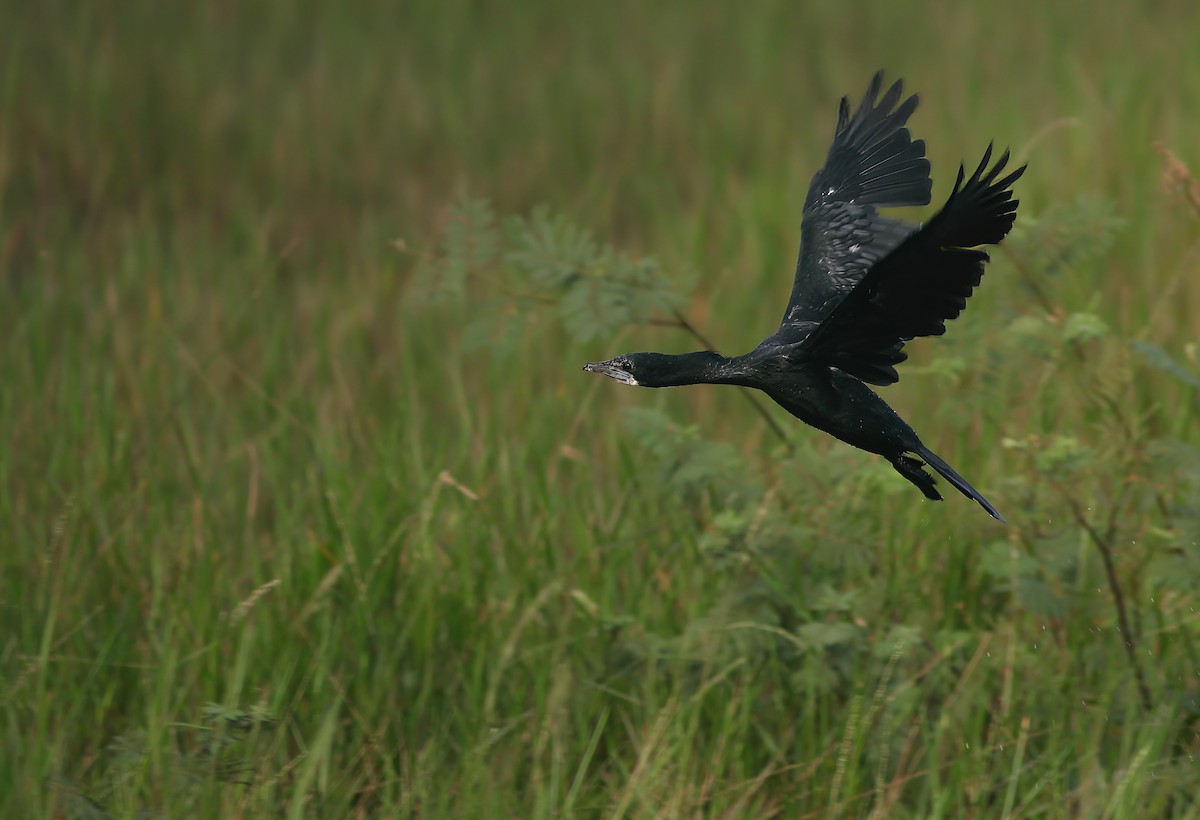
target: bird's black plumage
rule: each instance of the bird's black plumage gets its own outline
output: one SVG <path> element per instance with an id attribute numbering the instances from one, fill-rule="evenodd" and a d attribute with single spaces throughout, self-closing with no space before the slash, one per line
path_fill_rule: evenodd
<path id="1" fill-rule="evenodd" d="M 978 247 L 999 243 L 1014 225 L 1018 201 L 1012 198 L 1011 185 L 1024 173 L 1024 166 L 1002 177 L 1009 154 L 1007 150 L 991 167 L 991 145 L 969 179 L 961 166 L 953 191 L 939 212 L 921 227 L 879 215 L 877 208 L 930 203 L 931 183 L 924 142 L 912 139 L 905 123 L 919 104 L 916 94 L 902 101 L 902 83 L 898 80 L 881 97 L 882 75 L 878 73 L 852 116 L 847 98 L 841 101 L 834 139 L 823 168 L 812 179 L 804 206 L 800 247 L 792 292 L 780 328 L 746 355 L 728 358 L 711 351 L 684 354 L 634 353 L 584 367 L 631 385 L 659 387 L 704 383 L 733 384 L 760 389 L 797 418 L 856 447 L 884 456 L 929 499 L 941 500 L 933 478 L 923 469 L 927 465 L 998 520 L 1004 520 L 992 505 L 944 461 L 924 445 L 913 430 L 867 384 L 889 386 L 900 378 L 894 367 L 906 358 L 902 346 L 914 337 L 944 334 L 946 321 L 956 318 L 981 280 L 988 255 Z"/>

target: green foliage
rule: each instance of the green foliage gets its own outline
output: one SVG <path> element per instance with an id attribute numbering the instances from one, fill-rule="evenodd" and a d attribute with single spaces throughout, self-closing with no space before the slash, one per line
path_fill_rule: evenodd
<path id="1" fill-rule="evenodd" d="M 1163 189 L 1153 139 L 1195 164 L 1197 109 L 1180 104 L 1200 82 L 1198 18 L 1171 4 L 1119 4 L 1082 16 L 1076 6 L 935 3 L 916 16 L 907 4 L 778 3 L 752 14 L 740 3 L 523 4 L 517 14 L 462 0 L 375 3 L 73 4 L 7 3 L 0 32 L 0 427 L 0 817 L 1192 817 L 1198 804 L 1195 624 L 1200 463 L 1196 455 L 1194 213 Z M 954 492 L 932 505 L 882 463 L 772 412 L 790 434 L 784 449 L 734 388 L 639 392 L 578 373 L 579 363 L 618 344 L 656 350 L 683 343 L 678 314 L 732 350 L 771 332 L 786 293 L 804 192 L 826 150 L 839 95 L 857 95 L 878 64 L 923 96 L 912 131 L 928 143 L 936 191 L 948 191 L 956 159 L 994 139 L 1028 158 L 1016 236 L 996 252 L 979 293 L 941 341 L 916 340 L 889 401 L 1011 520 L 1003 529 Z M 259 703 L 278 723 L 251 711 L 199 707 Z M 1100 205 L 1067 204 L 1084 190 Z M 627 420 L 622 406 L 659 414 Z"/>
<path id="2" fill-rule="evenodd" d="M 641 453 L 652 456 L 658 465 L 658 474 L 648 482 L 669 492 L 693 498 L 699 493 L 710 492 L 720 506 L 743 503 L 761 494 L 749 473 L 746 462 L 732 445 L 726 442 L 714 442 L 702 436 L 698 425 L 681 426 L 659 411 L 651 408 L 631 407 L 624 410 L 625 425 L 634 444 Z"/>
<path id="3" fill-rule="evenodd" d="M 1073 615 L 1071 608 L 1061 589 L 1064 576 L 1054 572 L 1044 553 L 1040 559 L 1021 551 L 1012 545 L 1001 542 L 992 542 L 981 555 L 980 569 L 990 581 L 990 590 L 1010 596 L 1012 604 L 1037 618 L 1058 621 Z"/>
<path id="4" fill-rule="evenodd" d="M 421 299 L 431 304 L 440 304 L 462 297 L 470 280 L 486 272 L 498 255 L 499 235 L 490 205 L 486 200 L 461 199 L 451 206 L 442 239 L 441 256 L 437 263 L 426 267 L 417 280 L 416 292 Z"/>
<path id="5" fill-rule="evenodd" d="M 1112 200 L 1088 194 L 1080 194 L 1071 201 L 1053 205 L 1042 214 L 1031 214 L 1024 209 L 1004 247 L 1023 260 L 1024 274 L 1031 280 L 1039 280 L 1043 277 L 1060 275 L 1069 270 L 1077 270 L 1103 259 L 1128 221 L 1116 214 L 1116 205 Z"/>
<path id="6" fill-rule="evenodd" d="M 1059 479 L 1066 478 L 1067 474 L 1094 465 L 1096 461 L 1094 453 L 1074 436 L 1066 435 L 1056 435 L 1047 443 L 1038 443 L 1034 458 L 1034 463 L 1039 471 Z"/>
<path id="7" fill-rule="evenodd" d="M 589 232 L 540 206 L 527 218 L 513 217 L 505 221 L 503 231 L 497 231 L 490 207 L 483 201 L 467 199 L 453 205 L 442 242 L 440 257 L 413 281 L 415 298 L 431 305 L 445 302 L 449 297 L 470 298 L 475 318 L 467 324 L 463 336 L 468 351 L 489 346 L 498 357 L 511 354 L 529 312 L 556 301 L 564 330 L 579 343 L 612 335 L 623 327 L 675 312 L 685 302 L 685 295 L 652 258 L 633 258 L 595 240 Z"/>
<path id="8" fill-rule="evenodd" d="M 629 257 L 610 246 L 596 243 L 588 234 L 559 216 L 551 216 L 544 207 L 535 210 L 528 220 L 517 218 L 509 221 L 507 233 L 511 246 L 506 256 L 518 278 L 517 285 L 532 284 L 535 297 L 558 298 L 563 328 L 576 340 L 582 342 L 611 335 L 626 325 L 642 323 L 659 313 L 669 313 L 683 303 L 684 296 L 653 259 Z"/>
<path id="9" fill-rule="evenodd" d="M 269 733 L 277 725 L 274 717 L 257 708 L 249 712 L 210 703 L 202 711 L 201 724 L 176 724 L 171 741 L 166 746 L 170 754 L 162 761 L 170 787 L 169 804 L 176 806 L 196 805 L 204 801 L 205 791 L 221 784 L 233 786 L 250 786 L 262 768 L 269 749 Z M 153 744 L 144 729 L 115 737 L 108 745 L 99 772 L 99 784 L 89 795 L 65 777 L 54 778 L 53 785 L 74 818 L 151 817 L 154 813 L 139 807 L 139 794 L 150 773 Z"/>
<path id="10" fill-rule="evenodd" d="M 1170 375 L 1179 382 L 1194 388 L 1200 389 L 1200 377 L 1180 364 L 1168 353 L 1159 346 L 1144 340 L 1136 339 L 1130 342 L 1131 347 L 1152 367 Z"/>
<path id="11" fill-rule="evenodd" d="M 1085 342 L 1102 338 L 1108 334 L 1109 328 L 1106 322 L 1100 317 L 1092 313 L 1078 312 L 1069 315 L 1064 325 L 1062 333 L 1065 342 Z"/>
<path id="12" fill-rule="evenodd" d="M 1022 354 L 1044 355 L 1049 347 L 1054 344 L 1056 329 L 1044 316 L 1026 315 L 1021 315 L 1008 324 L 1004 338 L 1008 344 L 1019 349 Z"/>
<path id="13" fill-rule="evenodd" d="M 552 291 L 569 292 L 572 286 L 589 277 L 601 257 L 601 250 L 588 232 L 572 224 L 560 215 L 551 215 L 546 207 L 536 208 L 529 219 L 514 217 L 506 223 L 506 232 L 511 248 L 506 254 L 507 260 L 536 287 Z M 605 248 L 603 254 L 610 255 L 612 250 Z"/>

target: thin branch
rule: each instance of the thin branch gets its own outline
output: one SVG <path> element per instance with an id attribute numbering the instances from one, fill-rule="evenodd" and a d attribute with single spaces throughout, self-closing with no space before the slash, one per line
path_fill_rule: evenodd
<path id="1" fill-rule="evenodd" d="M 1061 316 L 1061 312 L 1035 278 L 1024 261 L 1019 254 L 1014 252 L 1008 244 L 1003 244 L 999 246 L 1000 252 L 1006 255 L 1016 269 L 1019 279 L 1033 294 L 1048 315 L 1057 317 Z"/>
<path id="2" fill-rule="evenodd" d="M 1124 598 L 1116 572 L 1110 541 L 1112 533 L 1111 526 L 1107 537 L 1098 532 L 1092 525 L 1074 498 L 1059 484 L 1055 482 L 1057 488 L 1070 507 L 1076 521 L 1087 533 L 1101 554 L 1117 614 L 1119 627 L 1123 636 L 1123 642 L 1129 662 L 1134 671 L 1142 705 L 1145 711 L 1150 711 L 1153 707 L 1153 699 L 1143 671 L 1134 649 L 1134 635 L 1130 628 Z"/>

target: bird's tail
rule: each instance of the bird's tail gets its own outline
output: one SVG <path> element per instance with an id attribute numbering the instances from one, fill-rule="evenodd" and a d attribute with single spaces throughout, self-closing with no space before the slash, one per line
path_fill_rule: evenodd
<path id="1" fill-rule="evenodd" d="M 986 498 L 985 498 L 940 457 L 922 444 L 913 450 L 918 455 L 930 466 L 964 495 L 974 500 L 981 506 L 994 518 L 1002 523 L 1007 523 L 1003 517 Z"/>

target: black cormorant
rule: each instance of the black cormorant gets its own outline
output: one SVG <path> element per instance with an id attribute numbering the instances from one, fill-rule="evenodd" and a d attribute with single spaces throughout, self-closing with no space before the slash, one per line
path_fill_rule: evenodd
<path id="1" fill-rule="evenodd" d="M 958 316 L 981 279 L 989 255 L 978 247 L 1000 243 L 1013 226 L 1018 203 L 1009 188 L 1025 171 L 1025 165 L 998 179 L 1009 158 L 1007 150 L 989 169 L 991 145 L 969 179 L 961 165 L 955 187 L 941 210 L 921 227 L 877 214 L 880 207 L 924 205 L 931 201 L 931 183 L 923 140 L 913 140 L 905 123 L 919 104 L 916 94 L 901 102 L 902 82 L 897 80 L 880 98 L 882 71 L 875 76 L 853 117 L 846 97 L 841 100 L 833 142 L 823 168 L 812 179 L 804 205 L 800 247 L 794 283 L 781 327 L 749 353 L 729 358 L 710 350 L 684 354 L 632 353 L 583 367 L 630 385 L 662 387 L 704 383 L 737 385 L 760 389 L 795 417 L 853 446 L 883 456 L 930 500 L 942 500 L 933 478 L 922 467 L 929 466 L 1001 522 L 1005 520 L 987 500 L 919 439 L 916 433 L 868 386 L 893 384 L 899 378 L 894 366 L 907 358 L 901 347 L 914 337 L 942 335 L 946 321 Z"/>

